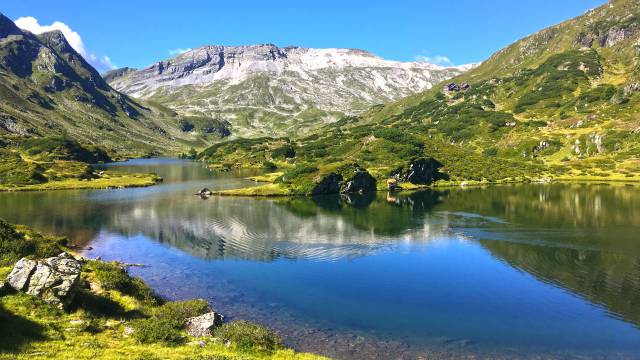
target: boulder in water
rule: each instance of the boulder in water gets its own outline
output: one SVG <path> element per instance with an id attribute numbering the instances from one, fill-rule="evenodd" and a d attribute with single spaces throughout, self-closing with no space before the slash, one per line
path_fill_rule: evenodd
<path id="1" fill-rule="evenodd" d="M 212 191 L 205 187 L 195 194 L 195 195 L 202 196 L 208 196 L 212 195 Z"/>

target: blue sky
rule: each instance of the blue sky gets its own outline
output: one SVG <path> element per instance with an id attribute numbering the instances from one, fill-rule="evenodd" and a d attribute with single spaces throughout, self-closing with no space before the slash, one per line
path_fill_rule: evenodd
<path id="1" fill-rule="evenodd" d="M 602 4 L 605 0 L 550 0 L 524 1 L 504 0 L 402 1 L 388 2 L 375 0 L 363 1 L 332 0 L 318 1 L 207 1 L 203 0 L 163 2 L 159 1 L 17 0 L 1 0 L 0 11 L 13 20 L 23 17 L 33 17 L 41 27 L 60 22 L 78 35 L 85 50 L 83 55 L 94 58 L 92 63 L 103 69 L 112 65 L 142 67 L 171 56 L 171 51 L 196 47 L 207 44 L 235 45 L 261 43 L 273 43 L 280 46 L 295 45 L 307 47 L 340 47 L 365 49 L 388 59 L 411 61 L 417 59 L 437 59 L 446 64 L 448 58 L 454 65 L 481 61 L 499 49 L 522 37 L 545 27 L 582 14 L 586 10 Z"/>

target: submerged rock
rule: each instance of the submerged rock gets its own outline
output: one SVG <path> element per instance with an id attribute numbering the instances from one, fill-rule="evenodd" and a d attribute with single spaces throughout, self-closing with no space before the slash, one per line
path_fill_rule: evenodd
<path id="1" fill-rule="evenodd" d="M 9 275 L 7 279 L 7 284 L 14 289 L 40 298 L 48 303 L 61 306 L 68 305 L 74 297 L 80 277 L 81 263 L 70 255 L 66 253 L 61 253 L 60 255 L 42 260 L 32 260 L 25 258 L 18 261 Z"/>
<path id="2" fill-rule="evenodd" d="M 185 329 L 190 336 L 198 337 L 211 335 L 214 328 L 222 325 L 225 317 L 220 314 L 212 311 L 210 312 L 196 317 L 188 318 L 185 325 Z"/>

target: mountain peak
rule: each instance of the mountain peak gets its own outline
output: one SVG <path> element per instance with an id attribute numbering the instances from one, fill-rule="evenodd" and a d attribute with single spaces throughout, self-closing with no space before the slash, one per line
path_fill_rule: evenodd
<path id="1" fill-rule="evenodd" d="M 42 33 L 37 35 L 41 42 L 50 47 L 61 53 L 77 53 L 73 48 L 68 42 L 61 30 L 53 30 L 48 32 Z"/>
<path id="2" fill-rule="evenodd" d="M 0 13 L 0 38 L 4 38 L 10 35 L 22 35 L 23 33 L 15 24 L 14 22 L 5 16 L 3 15 L 5 14 Z"/>

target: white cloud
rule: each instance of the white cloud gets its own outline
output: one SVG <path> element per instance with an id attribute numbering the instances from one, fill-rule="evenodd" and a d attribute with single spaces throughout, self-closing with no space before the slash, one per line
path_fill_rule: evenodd
<path id="1" fill-rule="evenodd" d="M 175 49 L 169 50 L 169 54 L 172 55 L 179 55 L 187 52 L 193 50 L 190 48 L 184 48 L 186 49 L 181 48 L 177 48 Z"/>
<path id="2" fill-rule="evenodd" d="M 71 29 L 67 24 L 57 21 L 54 22 L 50 25 L 41 25 L 36 18 L 30 16 L 26 17 L 21 17 L 14 22 L 19 28 L 30 31 L 35 34 L 39 34 L 51 31 L 58 30 L 62 32 L 69 44 L 93 66 L 99 71 L 109 70 L 116 68 L 108 56 L 98 56 L 88 51 L 87 50 L 80 35 Z"/>
<path id="3" fill-rule="evenodd" d="M 416 61 L 430 63 L 437 65 L 446 67 L 450 67 L 454 66 L 453 62 L 446 56 L 439 55 L 431 56 L 422 55 L 418 55 L 415 57 Z"/>

